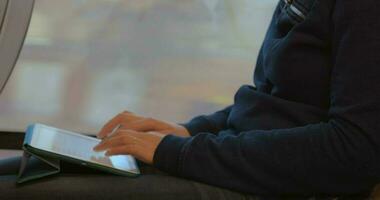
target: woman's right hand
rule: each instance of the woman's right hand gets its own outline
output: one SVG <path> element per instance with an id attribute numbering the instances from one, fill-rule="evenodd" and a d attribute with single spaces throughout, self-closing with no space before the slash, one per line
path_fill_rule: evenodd
<path id="1" fill-rule="evenodd" d="M 131 130 L 141 132 L 148 132 L 152 131 L 157 132 L 164 134 L 170 134 L 185 137 L 190 137 L 190 134 L 185 127 L 174 123 L 168 122 L 163 121 L 147 117 L 138 116 L 133 113 L 128 111 L 124 111 L 116 116 L 107 123 L 106 123 L 98 134 L 97 137 L 102 139 L 109 135 L 116 127 L 120 126 L 119 129 Z"/>

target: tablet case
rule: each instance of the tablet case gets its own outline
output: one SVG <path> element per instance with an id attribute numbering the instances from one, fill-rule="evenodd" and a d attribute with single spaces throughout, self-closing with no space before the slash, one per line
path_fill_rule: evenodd
<path id="1" fill-rule="evenodd" d="M 23 145 L 23 154 L 20 166 L 17 182 L 19 184 L 44 177 L 60 173 L 60 158 L 49 157 L 48 155 L 32 153 L 28 148 L 28 144 L 31 140 L 34 127 L 35 126 L 31 125 L 27 128 L 26 132 Z"/>
<path id="2" fill-rule="evenodd" d="M 124 176 L 132 177 L 136 177 L 140 174 L 135 174 L 126 172 L 122 172 L 109 168 L 103 166 L 85 162 L 75 159 L 47 152 L 33 147 L 29 145 L 31 141 L 35 125 L 29 125 L 27 129 L 23 145 L 23 149 L 24 151 L 19 172 L 17 183 L 24 183 L 33 180 L 57 174 L 61 172 L 61 161 L 65 161 L 73 163 L 108 172 L 114 174 Z"/>
<path id="3" fill-rule="evenodd" d="M 24 147 L 24 152 L 22 157 L 21 164 L 17 180 L 17 183 L 21 184 L 29 181 L 52 175 L 57 174 L 60 172 L 60 160 L 56 158 L 52 158 L 45 156 L 41 156 L 34 154 L 30 152 L 25 148 Z"/>

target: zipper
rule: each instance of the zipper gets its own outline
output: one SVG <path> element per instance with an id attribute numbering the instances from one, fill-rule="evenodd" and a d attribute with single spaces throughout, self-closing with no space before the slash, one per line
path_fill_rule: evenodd
<path id="1" fill-rule="evenodd" d="M 305 13 L 304 13 L 293 4 L 294 0 L 283 0 L 285 3 L 285 8 L 288 7 L 290 11 L 299 17 L 303 20 L 307 18 L 306 17 Z"/>

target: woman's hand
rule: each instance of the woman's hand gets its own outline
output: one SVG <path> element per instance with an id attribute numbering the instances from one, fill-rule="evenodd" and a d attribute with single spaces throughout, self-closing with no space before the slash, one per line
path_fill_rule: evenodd
<path id="1" fill-rule="evenodd" d="M 106 138 L 100 143 L 96 146 L 94 148 L 95 151 L 106 151 L 106 156 L 119 155 L 131 155 L 139 160 L 144 162 L 148 164 L 152 164 L 153 160 L 154 154 L 158 146 L 161 141 L 165 136 L 164 134 L 157 132 L 139 132 L 132 130 L 117 130 L 113 135 Z"/>
<path id="2" fill-rule="evenodd" d="M 177 124 L 158 120 L 152 118 L 148 118 L 136 115 L 133 113 L 126 111 L 119 114 L 108 122 L 101 130 L 98 134 L 98 138 L 103 138 L 110 134 L 116 127 L 120 126 L 119 130 L 133 130 L 139 132 L 149 132 L 151 131 L 158 132 L 165 135 L 170 134 L 185 137 L 191 136 L 190 135 L 186 128 Z"/>

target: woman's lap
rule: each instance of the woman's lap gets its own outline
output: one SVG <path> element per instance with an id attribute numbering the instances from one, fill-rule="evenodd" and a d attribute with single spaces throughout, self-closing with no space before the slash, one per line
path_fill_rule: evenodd
<path id="1" fill-rule="evenodd" d="M 196 182 L 169 176 L 145 165 L 142 168 L 143 175 L 137 178 L 128 178 L 101 173 L 78 166 L 69 164 L 62 165 L 62 173 L 56 176 L 43 179 L 20 185 L 15 185 L 19 163 L 19 158 L 11 158 L 13 159 L 0 160 L 0 195 L 6 199 L 37 199 L 41 200 L 46 199 L 176 199 L 174 200 L 186 199 L 255 199 L 246 195 Z"/>

